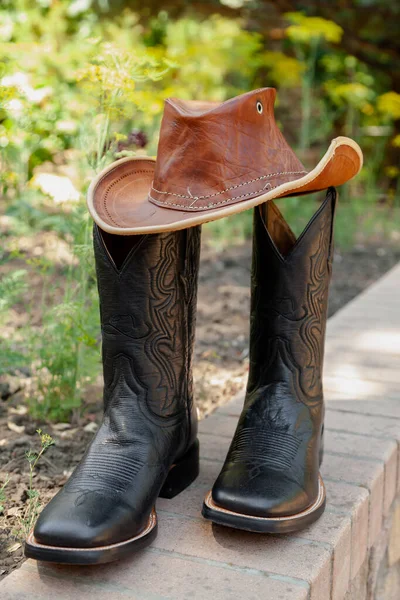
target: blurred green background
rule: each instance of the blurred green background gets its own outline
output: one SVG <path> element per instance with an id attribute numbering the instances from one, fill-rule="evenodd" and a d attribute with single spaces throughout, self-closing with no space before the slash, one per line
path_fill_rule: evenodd
<path id="1" fill-rule="evenodd" d="M 40 417 L 64 419 L 80 409 L 85 388 L 99 374 L 98 311 L 91 245 L 91 226 L 83 196 L 93 175 L 114 159 L 140 153 L 155 155 L 164 99 L 170 95 L 188 99 L 222 100 L 258 87 L 273 86 L 278 88 L 276 115 L 283 132 L 306 166 L 314 167 L 335 135 L 354 136 L 364 151 L 365 167 L 357 179 L 341 189 L 341 205 L 336 226 L 338 247 L 348 248 L 357 243 L 400 244 L 400 38 L 399 33 L 400 5 L 382 0 L 335 0 L 328 2 L 205 0 L 199 2 L 96 0 L 2 0 L 0 8 L 0 324 L 0 375 L 29 364 L 30 385 L 26 389 L 26 399 L 32 412 Z M 205 226 L 205 238 L 219 247 L 241 242 L 251 235 L 251 212 Z M 294 230 L 299 233 L 315 208 L 315 198 L 287 198 L 283 210 Z"/>

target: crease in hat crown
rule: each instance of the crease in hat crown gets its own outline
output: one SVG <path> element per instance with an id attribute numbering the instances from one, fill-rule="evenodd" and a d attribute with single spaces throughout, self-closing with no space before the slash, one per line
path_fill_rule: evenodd
<path id="1" fill-rule="evenodd" d="M 166 101 L 162 123 L 154 178 L 149 194 L 149 202 L 166 208 L 196 212 L 224 206 L 252 198 L 276 187 L 284 182 L 296 180 L 308 173 L 288 145 L 276 124 L 274 116 L 274 104 L 276 93 L 275 88 L 263 88 L 220 103 L 184 101 L 173 98 Z"/>

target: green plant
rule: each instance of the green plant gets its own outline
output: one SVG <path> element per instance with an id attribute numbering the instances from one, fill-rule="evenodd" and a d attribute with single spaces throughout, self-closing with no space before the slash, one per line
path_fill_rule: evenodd
<path id="1" fill-rule="evenodd" d="M 4 512 L 6 500 L 6 494 L 5 490 L 10 480 L 8 475 L 6 475 L 5 480 L 0 486 L 0 515 Z"/>
<path id="2" fill-rule="evenodd" d="M 314 106 L 313 91 L 316 79 L 316 71 L 320 47 L 324 42 L 339 43 L 343 34 L 343 29 L 334 22 L 318 17 L 309 17 L 299 12 L 294 13 L 288 13 L 284 16 L 292 23 L 287 28 L 285 33 L 292 43 L 299 63 L 303 65 L 304 69 L 301 80 L 301 86 L 302 92 L 301 101 L 302 117 L 301 121 L 299 145 L 301 149 L 305 149 L 309 147 L 311 140 L 311 118 Z"/>
<path id="3" fill-rule="evenodd" d="M 239 214 L 205 224 L 203 227 L 203 233 L 204 237 L 209 243 L 217 249 L 220 249 L 232 244 L 241 244 L 248 239 L 251 238 L 252 233 L 253 211 L 249 210 Z"/>
<path id="4" fill-rule="evenodd" d="M 3 313 L 18 300 L 26 289 L 26 270 L 22 269 L 18 269 L 2 277 L 0 284 L 0 316 L 3 311 Z"/>
<path id="5" fill-rule="evenodd" d="M 38 491 L 34 488 L 33 479 L 37 465 L 40 459 L 55 442 L 54 441 L 49 434 L 43 433 L 41 429 L 36 430 L 40 438 L 40 450 L 38 451 L 30 450 L 25 453 L 29 464 L 29 484 L 27 492 L 28 497 L 26 507 L 23 515 L 18 518 L 18 527 L 15 533 L 17 538 L 26 538 L 32 529 L 36 521 L 41 508 L 40 495 Z"/>
<path id="6" fill-rule="evenodd" d="M 86 388 L 98 375 L 100 366 L 100 358 L 98 341 L 99 323 L 99 309 L 95 282 L 94 265 L 91 243 L 91 224 L 88 216 L 82 206 L 74 210 L 69 233 L 73 235 L 72 254 L 70 263 L 67 269 L 61 276 L 61 299 L 56 303 L 51 299 L 54 292 L 53 282 L 60 279 L 60 274 L 52 270 L 42 273 L 43 281 L 42 308 L 42 323 L 40 336 L 33 330 L 28 338 L 33 374 L 31 385 L 26 388 L 25 394 L 32 413 L 37 417 L 55 420 L 66 420 L 81 409 L 82 397 Z"/>
<path id="7" fill-rule="evenodd" d="M 25 269 L 15 269 L 15 270 L 2 276 L 0 280 L 0 325 L 3 327 L 7 322 L 10 308 L 17 302 L 20 301 L 26 291 L 27 287 L 26 277 L 27 273 Z M 3 332 L 0 336 L 0 375 L 5 372 L 13 368 L 20 366 L 23 362 L 24 356 L 16 347 L 15 342 Z M 3 259 L 2 264 L 5 265 L 6 259 Z"/>

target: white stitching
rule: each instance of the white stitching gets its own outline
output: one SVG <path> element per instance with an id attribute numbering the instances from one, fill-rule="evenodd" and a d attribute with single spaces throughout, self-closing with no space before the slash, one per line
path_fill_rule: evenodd
<path id="1" fill-rule="evenodd" d="M 125 178 L 133 174 L 142 174 L 153 173 L 153 171 L 145 170 L 139 170 L 135 169 L 137 170 L 129 171 L 118 178 L 112 181 L 108 186 L 104 192 L 103 199 L 103 207 L 108 217 L 113 223 L 119 227 L 124 227 L 112 217 L 109 211 L 106 203 L 107 203 L 108 196 L 111 189 L 114 186 Z M 116 167 L 109 172 L 115 171 L 117 167 Z"/>
<path id="2" fill-rule="evenodd" d="M 203 207 L 199 208 L 191 205 L 188 206 L 184 204 L 175 203 L 164 201 L 159 201 L 149 194 L 149 198 L 156 204 L 163 206 L 164 205 L 174 206 L 182 208 L 186 211 L 189 210 L 196 211 L 205 210 L 212 207 L 228 203 L 240 199 L 260 193 L 265 191 L 264 187 L 263 189 L 252 192 L 214 203 L 210 203 Z M 272 186 L 268 189 L 270 191 L 280 186 Z"/>
<path id="3" fill-rule="evenodd" d="M 190 196 L 175 193 L 167 191 L 163 191 L 156 189 L 152 184 L 152 190 L 157 193 L 174 196 L 186 199 L 206 199 L 214 197 L 220 195 L 224 193 L 252 183 L 258 181 L 266 179 L 271 177 L 283 175 L 287 175 L 307 173 L 304 169 L 303 171 L 287 172 L 281 172 L 273 173 L 250 180 L 233 186 L 220 191 L 213 194 L 200 196 L 193 196 L 188 189 Z M 239 196 L 238 198 L 243 197 Z"/>

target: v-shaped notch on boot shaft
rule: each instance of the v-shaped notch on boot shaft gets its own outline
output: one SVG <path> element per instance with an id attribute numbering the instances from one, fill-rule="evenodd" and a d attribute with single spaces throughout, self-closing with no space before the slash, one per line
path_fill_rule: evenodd
<path id="1" fill-rule="evenodd" d="M 312 238 L 313 235 L 312 230 L 319 226 L 320 221 L 328 217 L 331 223 L 330 250 L 328 260 L 331 260 L 331 252 L 333 248 L 333 231 L 334 221 L 333 217 L 335 210 L 338 195 L 335 188 L 329 188 L 323 201 L 302 232 L 297 238 L 274 201 L 263 204 L 254 210 L 259 212 L 259 217 L 255 214 L 255 220 L 260 219 L 264 226 L 265 231 L 278 258 L 283 262 L 289 262 L 291 258 L 296 252 L 300 252 L 303 244 L 307 244 L 307 238 Z"/>
<path id="2" fill-rule="evenodd" d="M 296 240 L 285 220 L 275 207 L 262 215 L 258 207 L 254 212 L 251 312 L 249 389 L 265 384 L 269 385 L 272 372 L 286 381 L 286 375 L 282 375 L 283 371 L 292 372 L 297 388 L 298 400 L 311 405 L 322 400 L 322 375 L 324 340 L 328 301 L 328 292 L 333 254 L 333 228 L 336 203 L 336 192 L 333 188 L 328 191 L 324 201 L 310 220 L 300 237 Z"/>
<path id="3" fill-rule="evenodd" d="M 146 244 L 146 238 L 150 238 L 149 242 L 151 243 L 152 237 L 157 234 L 148 234 L 135 236 L 131 235 L 121 236 L 110 233 L 101 229 L 95 223 L 94 230 L 95 243 L 99 243 L 102 246 L 111 266 L 118 275 L 121 277 L 135 254 L 143 244 Z M 178 263 L 182 277 L 191 269 L 191 258 L 192 260 L 191 249 L 194 236 L 187 230 L 181 230 L 179 237 L 180 250 L 178 254 Z"/>

